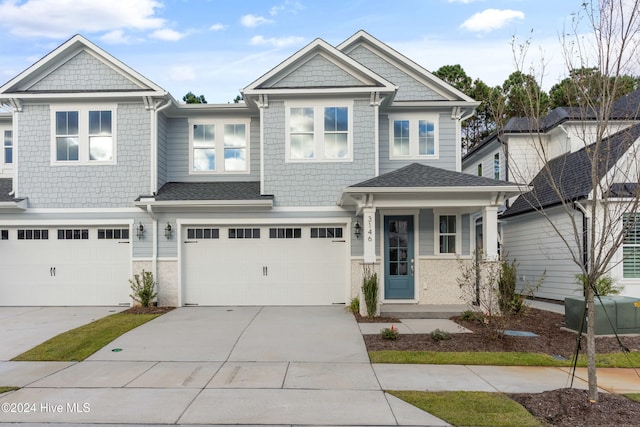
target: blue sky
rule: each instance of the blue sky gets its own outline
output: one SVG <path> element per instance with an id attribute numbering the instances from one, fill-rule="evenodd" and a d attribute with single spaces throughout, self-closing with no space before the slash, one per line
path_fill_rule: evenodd
<path id="1" fill-rule="evenodd" d="M 376 0 L 278 0 L 268 1 L 246 0 L 0 0 L 0 85 L 9 80 L 73 35 L 79 33 L 167 90 L 178 100 L 188 91 L 204 95 L 209 103 L 227 103 L 239 94 L 239 90 L 318 37 L 336 46 L 361 28 L 431 71 L 448 64 L 461 64 L 469 76 L 480 79 L 491 85 L 501 84 L 515 68 L 511 42 L 514 35 L 519 41 L 532 40 L 525 66 L 541 64 L 541 51 L 545 65 L 543 86 L 547 89 L 565 75 L 559 34 L 571 26 L 571 14 L 580 10 L 581 0 L 397 0 L 392 2 Z"/>

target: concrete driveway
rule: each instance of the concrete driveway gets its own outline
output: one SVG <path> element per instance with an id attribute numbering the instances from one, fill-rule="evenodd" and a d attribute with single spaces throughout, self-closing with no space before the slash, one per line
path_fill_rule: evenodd
<path id="1" fill-rule="evenodd" d="M 81 363 L 0 362 L 0 377 L 22 389 L 0 396 L 0 405 L 23 402 L 34 403 L 35 412 L 0 412 L 0 422 L 21 422 L 181 424 L 337 425 L 447 425 L 440 420 L 385 393 L 368 358 L 362 336 L 354 319 L 342 306 L 328 307 L 196 307 L 178 308 L 122 336 Z"/>
<path id="2" fill-rule="evenodd" d="M 0 361 L 6 361 L 61 333 L 88 323 L 92 321 L 123 310 L 128 307 L 0 307 L 0 344 Z"/>

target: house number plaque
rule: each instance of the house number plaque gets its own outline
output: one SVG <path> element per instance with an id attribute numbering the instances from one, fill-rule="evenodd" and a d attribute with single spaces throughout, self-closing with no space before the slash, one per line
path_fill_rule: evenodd
<path id="1" fill-rule="evenodd" d="M 365 209 L 363 213 L 364 231 L 364 261 L 367 263 L 371 263 L 375 262 L 375 210 L 371 209 L 372 210 Z"/>

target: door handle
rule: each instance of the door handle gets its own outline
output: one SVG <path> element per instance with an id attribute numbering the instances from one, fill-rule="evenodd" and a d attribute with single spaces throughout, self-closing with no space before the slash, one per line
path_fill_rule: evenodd
<path id="1" fill-rule="evenodd" d="M 412 277 L 414 275 L 415 267 L 414 263 L 414 259 L 411 259 L 411 263 L 410 270 L 411 268 L 411 273 Z"/>
<path id="2" fill-rule="evenodd" d="M 56 275 L 56 269 L 55 267 L 51 267 L 50 270 L 50 275 L 51 277 L 55 277 Z"/>

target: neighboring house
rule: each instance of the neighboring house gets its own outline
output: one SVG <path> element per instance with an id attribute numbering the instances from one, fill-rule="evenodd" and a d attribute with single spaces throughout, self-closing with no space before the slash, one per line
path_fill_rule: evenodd
<path id="1" fill-rule="evenodd" d="M 592 149 L 596 124 L 594 114 L 589 114 L 579 108 L 556 108 L 537 123 L 524 117 L 510 120 L 500 134 L 495 133 L 476 146 L 463 158 L 463 171 L 471 173 L 482 168 L 482 175 L 487 175 L 486 167 L 495 159 L 496 174 L 500 166 L 500 177 L 506 180 L 530 183 L 532 192 L 510 199 L 501 210 L 499 225 L 503 253 L 507 259 L 517 261 L 519 289 L 543 280 L 535 293 L 537 297 L 558 300 L 583 294 L 575 276 L 581 272 L 562 239 L 547 220 L 533 206 L 541 207 L 577 253 L 588 226 L 586 205 L 594 202 L 590 176 L 592 169 L 586 150 Z M 611 189 L 607 196 L 612 209 L 619 209 L 618 201 L 635 192 L 637 185 L 635 167 L 629 167 L 627 162 L 637 163 L 637 140 L 640 135 L 638 110 L 640 103 L 640 90 L 623 97 L 615 103 L 607 129 L 609 137 L 604 140 L 599 155 L 602 167 L 596 172 L 603 186 Z M 640 297 L 640 253 L 635 249 L 637 242 L 629 237 L 611 266 L 611 276 L 624 286 L 623 295 Z M 573 230 L 573 222 L 562 203 L 570 200 L 571 215 L 575 215 L 579 229 Z M 549 177 L 559 185 L 559 191 L 552 189 Z M 631 171 L 631 176 L 621 174 L 622 170 Z M 498 157 L 505 160 L 498 166 Z M 549 163 L 543 170 L 545 159 Z M 636 213 L 626 211 L 623 215 Z"/>
<path id="2" fill-rule="evenodd" d="M 518 192 L 515 183 L 461 174 L 460 121 L 472 115 L 479 104 L 362 30 L 335 47 L 318 38 L 243 89 L 244 103 L 183 105 L 165 91 L 81 36 L 72 38 L 0 88 L 0 101 L 13 109 L 11 124 L 3 115 L 0 124 L 13 133 L 8 146 L 13 161 L 0 178 L 0 305 L 106 305 L 130 303 L 128 278 L 144 269 L 153 272 L 158 282 L 160 305 L 301 305 L 344 304 L 360 293 L 363 263 L 374 264 L 380 278 L 382 303 L 456 304 L 463 301 L 457 281 L 458 258 L 469 262 L 476 243 L 471 216 L 480 211 L 484 219 L 484 246 L 489 256 L 496 256 L 497 207 Z"/>

